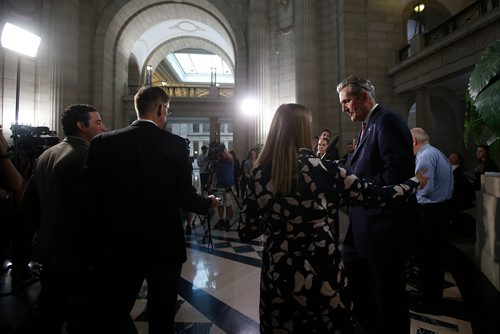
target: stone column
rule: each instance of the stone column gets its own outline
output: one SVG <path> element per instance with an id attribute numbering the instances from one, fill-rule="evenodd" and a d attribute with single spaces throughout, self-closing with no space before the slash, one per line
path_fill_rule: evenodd
<path id="1" fill-rule="evenodd" d="M 50 110 L 54 125 L 60 137 L 63 136 L 62 128 L 59 120 L 59 116 L 67 105 L 77 103 L 89 103 L 86 101 L 78 101 L 78 90 L 79 38 L 79 29 L 78 25 L 79 9 L 79 0 L 55 0 L 50 7 L 49 38 L 46 42 L 50 44 L 50 49 L 48 57 L 49 68 Z"/>
<path id="2" fill-rule="evenodd" d="M 249 80 L 248 95 L 257 99 L 257 113 L 254 124 L 254 129 L 249 130 L 249 146 L 255 146 L 255 144 L 264 143 L 272 116 L 272 110 L 270 110 L 270 99 L 269 95 L 270 87 L 270 37 L 269 8 L 269 0 L 253 0 L 249 2 L 248 37 Z"/>
<path id="3" fill-rule="evenodd" d="M 429 135 L 432 140 L 432 114 L 430 102 L 430 97 L 429 88 L 423 87 L 418 89 L 415 95 L 416 105 L 416 126 L 424 129 Z"/>
<path id="4" fill-rule="evenodd" d="M 214 142 L 220 142 L 220 122 L 219 124 L 218 119 L 219 118 L 211 116 L 213 117 L 209 117 L 209 130 L 210 134 L 209 139 L 210 143 Z"/>
<path id="5" fill-rule="evenodd" d="M 318 111 L 319 103 L 319 63 L 317 35 L 318 35 L 318 16 L 316 12 L 316 1 L 306 0 L 295 0 L 294 16 L 295 24 L 295 44 L 296 70 L 296 99 L 297 103 L 302 104 L 309 108 L 313 115 L 313 119 L 319 120 L 320 109 Z"/>

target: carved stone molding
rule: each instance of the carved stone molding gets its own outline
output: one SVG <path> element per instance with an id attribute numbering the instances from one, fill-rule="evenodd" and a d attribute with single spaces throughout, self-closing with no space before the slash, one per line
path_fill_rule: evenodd
<path id="1" fill-rule="evenodd" d="M 204 31 L 206 30 L 190 21 L 184 20 L 176 24 L 171 26 L 169 29 L 174 30 L 178 30 L 191 33 L 197 31 Z"/>

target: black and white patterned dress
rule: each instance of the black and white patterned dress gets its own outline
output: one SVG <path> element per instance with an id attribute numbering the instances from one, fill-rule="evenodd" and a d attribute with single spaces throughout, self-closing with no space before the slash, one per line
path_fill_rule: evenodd
<path id="1" fill-rule="evenodd" d="M 260 229 L 259 224 L 265 224 L 268 234 L 263 252 L 260 293 L 260 324 L 262 333 L 340 333 L 344 326 L 348 327 L 350 322 L 352 303 L 347 289 L 348 281 L 345 275 L 340 251 L 334 235 L 338 206 L 341 199 L 366 203 L 373 205 L 381 205 L 392 200 L 403 200 L 419 186 L 416 177 L 399 186 L 379 188 L 357 178 L 353 175 L 346 176 L 345 170 L 338 167 L 335 162 L 323 162 L 309 150 L 301 149 L 298 156 L 299 178 L 296 188 L 291 194 L 279 197 L 273 197 L 270 180 L 270 168 L 260 166 L 252 170 L 239 228 L 241 237 L 255 236 L 255 231 Z"/>

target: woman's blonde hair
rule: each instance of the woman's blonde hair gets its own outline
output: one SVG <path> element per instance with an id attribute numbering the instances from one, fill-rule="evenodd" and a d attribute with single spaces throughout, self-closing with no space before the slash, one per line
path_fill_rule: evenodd
<path id="1" fill-rule="evenodd" d="M 311 113 L 305 106 L 298 104 L 291 103 L 281 105 L 276 111 L 272 121 L 267 139 L 262 151 L 260 154 L 256 163 L 257 166 L 266 166 L 270 164 L 271 172 L 271 182 L 274 195 L 285 195 L 290 193 L 292 189 L 293 183 L 297 181 L 297 153 L 299 148 L 303 148 L 310 147 L 312 135 L 311 130 L 312 117 Z"/>

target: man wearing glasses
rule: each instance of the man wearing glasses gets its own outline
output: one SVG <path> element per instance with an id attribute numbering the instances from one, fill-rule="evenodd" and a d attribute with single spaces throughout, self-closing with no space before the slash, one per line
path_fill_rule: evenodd
<path id="1" fill-rule="evenodd" d="M 205 215 L 210 208 L 218 205 L 213 195 L 206 198 L 196 194 L 192 186 L 189 153 L 184 139 L 162 129 L 171 111 L 169 107 L 170 98 L 161 87 L 144 87 L 133 97 L 138 119 L 129 126 L 95 138 L 90 144 L 88 158 L 84 174 L 85 184 L 84 195 L 91 208 L 99 208 L 95 214 L 85 220 L 90 232 L 87 240 L 95 282 L 92 291 L 100 301 L 92 318 L 96 325 L 94 333 L 127 333 L 135 330 L 130 313 L 145 278 L 148 285 L 148 311 L 149 333 L 169 333 L 173 331 L 177 294 L 177 285 L 181 274 L 182 263 L 186 261 L 185 241 L 180 209 Z"/>

